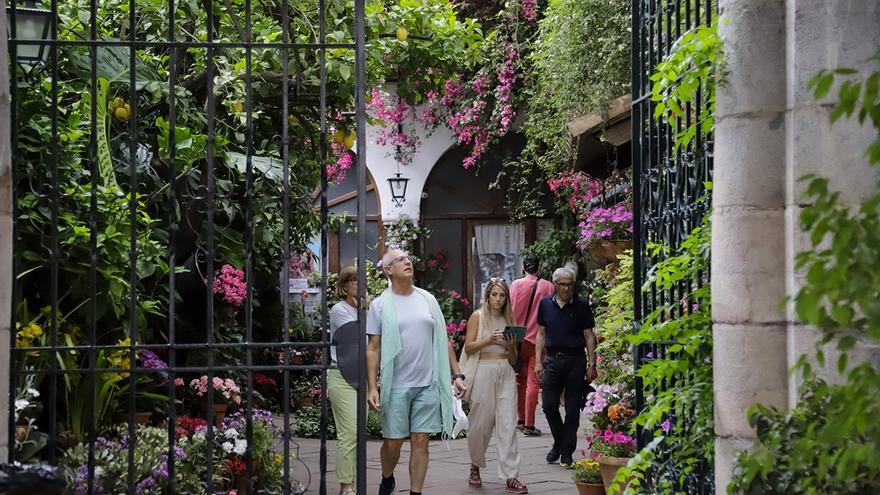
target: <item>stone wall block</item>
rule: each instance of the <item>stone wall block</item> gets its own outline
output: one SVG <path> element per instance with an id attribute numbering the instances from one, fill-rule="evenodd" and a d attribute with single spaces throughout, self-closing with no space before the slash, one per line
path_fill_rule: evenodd
<path id="1" fill-rule="evenodd" d="M 747 411 L 755 403 L 785 407 L 787 403 L 786 325 L 725 324 L 715 323 L 713 327 L 714 351 L 713 371 L 715 394 L 715 428 L 717 436 L 726 437 L 753 438 L 754 432 L 748 424 Z"/>
<path id="2" fill-rule="evenodd" d="M 764 113 L 752 116 L 732 116 L 718 122 L 715 135 L 715 148 L 716 158 L 714 174 L 713 200 L 714 206 L 746 206 L 760 208 L 781 208 L 785 202 L 785 115 L 781 113 Z"/>
<path id="3" fill-rule="evenodd" d="M 785 2 L 781 0 L 720 0 L 719 5 L 721 13 L 719 32 L 724 42 L 724 50 L 730 69 L 727 86 L 718 92 L 716 111 L 719 120 L 731 114 L 758 112 L 777 112 L 785 109 L 784 34 Z"/>
<path id="4" fill-rule="evenodd" d="M 712 264 L 711 269 L 713 296 L 713 321 L 725 323 L 777 323 L 785 319 L 778 306 L 786 292 L 785 272 L 781 269 L 785 264 L 784 214 L 782 210 L 759 210 L 716 207 L 713 214 Z"/>
<path id="5" fill-rule="evenodd" d="M 717 437 L 715 443 L 715 456 L 716 466 L 720 465 L 725 466 L 733 466 L 737 452 L 751 449 L 754 445 L 752 439 L 731 438 Z M 721 494 L 726 493 L 726 489 L 721 487 L 726 487 L 730 480 L 732 473 L 728 470 L 723 470 L 715 469 L 715 479 L 716 493 Z"/>
<path id="6" fill-rule="evenodd" d="M 821 69 L 850 68 L 866 67 L 866 60 L 874 54 L 880 43 L 880 3 L 875 0 L 852 0 L 840 1 L 818 0 L 789 0 L 789 20 L 787 42 L 789 46 L 787 51 L 789 87 L 789 104 L 794 107 L 813 104 L 813 95 L 807 89 L 807 84 Z M 836 101 L 836 95 L 832 94 L 825 99 L 824 103 Z"/>
<path id="7" fill-rule="evenodd" d="M 804 204 L 806 183 L 798 179 L 807 174 L 815 174 L 829 179 L 831 189 L 841 192 L 841 201 L 847 204 L 858 204 L 876 192 L 880 174 L 880 167 L 870 167 L 864 152 L 877 134 L 870 124 L 860 125 L 855 118 L 837 121 L 832 127 L 830 120 L 830 108 L 826 106 L 813 105 L 791 109 L 786 124 L 788 137 L 787 159 L 790 164 L 787 190 L 788 204 Z"/>

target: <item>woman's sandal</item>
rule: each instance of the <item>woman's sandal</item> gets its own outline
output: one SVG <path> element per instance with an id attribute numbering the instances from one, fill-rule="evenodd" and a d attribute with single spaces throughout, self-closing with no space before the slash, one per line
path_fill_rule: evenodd
<path id="1" fill-rule="evenodd" d="M 347 488 L 343 490 L 340 490 L 340 494 L 338 495 L 355 495 L 357 494 L 356 489 L 352 487 L 353 488 Z"/>
<path id="2" fill-rule="evenodd" d="M 479 469 L 476 465 L 471 465 L 469 474 L 468 481 L 469 486 L 474 487 L 481 487 L 482 483 L 480 475 Z"/>
<path id="3" fill-rule="evenodd" d="M 508 493 L 521 494 L 527 494 L 528 492 L 526 485 L 522 484 L 518 479 L 514 478 L 509 478 L 506 483 L 506 490 Z"/>

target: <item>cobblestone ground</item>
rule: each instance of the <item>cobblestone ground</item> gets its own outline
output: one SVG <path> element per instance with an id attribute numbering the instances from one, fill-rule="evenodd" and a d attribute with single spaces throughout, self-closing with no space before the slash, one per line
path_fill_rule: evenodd
<path id="1" fill-rule="evenodd" d="M 494 439 L 487 452 L 487 468 L 482 470 L 483 488 L 470 488 L 467 483 L 469 458 L 466 439 L 449 441 L 448 450 L 442 441 L 432 441 L 430 445 L 430 465 L 423 493 L 427 495 L 490 495 L 506 493 L 504 480 L 498 479 Z M 528 486 L 531 495 L 576 493 L 576 488 L 571 479 L 571 472 L 556 464 L 547 464 L 545 457 L 551 443 L 548 427 L 538 405 L 537 426 L 544 434 L 540 437 L 528 437 L 518 434 L 521 459 L 521 481 Z M 312 439 L 300 440 L 300 457 L 312 475 L 307 494 L 318 494 L 319 478 L 320 441 Z M 367 459 L 368 490 L 366 495 L 375 495 L 381 475 L 379 452 L 381 441 L 370 440 L 367 447 Z M 409 458 L 409 446 L 405 443 L 401 457 L 401 462 L 395 473 L 398 493 L 409 493 L 409 480 L 407 463 Z M 336 495 L 339 489 L 335 476 L 335 442 L 328 441 L 327 495 Z M 296 479 L 305 479 L 305 467 L 299 465 L 294 467 Z M 586 446 L 582 434 L 579 440 L 579 449 Z M 582 419 L 582 431 L 585 431 L 586 420 Z M 579 450 L 574 457 L 579 458 Z"/>

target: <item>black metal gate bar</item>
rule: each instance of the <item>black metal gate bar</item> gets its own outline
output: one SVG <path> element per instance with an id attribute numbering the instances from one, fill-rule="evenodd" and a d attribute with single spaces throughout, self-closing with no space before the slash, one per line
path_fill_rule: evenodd
<path id="1" fill-rule="evenodd" d="M 92 347 L 89 352 L 89 365 L 91 386 L 89 390 L 88 407 L 90 419 L 88 426 L 88 468 L 87 495 L 93 495 L 95 491 L 95 446 L 97 438 L 96 429 L 96 406 L 97 376 L 95 372 L 97 356 L 94 346 L 97 341 L 97 302 L 96 298 L 97 276 L 97 218 L 98 212 L 97 189 L 98 182 L 97 131 L 97 61 L 98 45 L 94 44 L 90 46 L 90 126 L 91 130 L 89 159 L 90 167 L 90 220 L 89 224 L 90 238 L 89 279 L 90 314 L 88 319 L 89 329 L 89 343 Z M 97 41 L 97 0 L 90 0 L 90 41 Z M 58 15 L 53 11 L 53 17 Z"/>
<path id="2" fill-rule="evenodd" d="M 711 23 L 717 7 L 717 0 L 634 0 L 632 4 L 632 82 L 633 94 L 632 117 L 632 147 L 634 210 L 634 302 L 634 322 L 636 330 L 647 314 L 668 303 L 682 299 L 693 287 L 684 283 L 666 292 L 651 286 L 644 292 L 642 286 L 650 270 L 665 257 L 666 253 L 652 254 L 647 249 L 650 244 L 659 243 L 675 248 L 700 221 L 709 205 L 698 201 L 705 193 L 704 182 L 711 180 L 712 160 L 710 139 L 704 139 L 698 129 L 693 149 L 674 149 L 676 135 L 697 117 L 706 104 L 700 91 L 695 104 L 685 106 L 684 117 L 671 124 L 654 119 L 650 77 L 656 66 L 669 52 L 673 44 L 689 29 Z M 699 473 L 688 473 L 680 488 L 688 493 L 713 494 L 711 465 Z M 636 347 L 633 353 L 636 369 L 652 359 L 666 355 L 669 342 L 651 342 Z M 640 411 L 646 406 L 642 380 L 636 377 L 636 406 Z M 637 436 L 641 448 L 650 440 L 650 432 L 640 430 Z M 667 317 L 676 319 L 688 309 L 678 308 Z"/>
<path id="3" fill-rule="evenodd" d="M 326 88 L 327 78 L 326 55 L 326 4 L 325 0 L 320 0 L 318 16 L 319 20 L 319 42 L 321 46 L 318 51 L 320 86 L 320 130 L 319 161 L 321 173 L 320 184 L 321 248 L 321 290 L 322 298 L 321 305 L 322 311 L 320 333 L 321 341 L 329 339 L 329 317 L 326 306 L 329 267 L 328 255 L 328 177 L 326 168 L 327 150 L 327 93 Z M 326 367 L 329 362 L 329 348 L 323 348 L 322 357 L 322 363 L 326 368 L 321 370 L 319 379 L 321 399 L 320 440 L 319 467 L 320 471 L 319 490 L 319 495 L 326 495 L 327 491 L 326 482 L 327 458 L 327 425 L 328 407 L 326 395 L 327 381 Z M 358 200 L 358 206 L 364 200 L 362 195 Z"/>
<path id="4" fill-rule="evenodd" d="M 366 494 L 366 426 L 367 422 L 366 331 L 367 288 L 366 279 L 366 193 L 367 169 L 366 165 L 365 72 L 366 65 L 365 42 L 365 0 L 354 0 L 355 14 L 355 93 L 357 168 L 357 195 L 358 263 L 357 269 L 358 285 L 358 366 L 359 371 L 357 397 L 357 473 L 356 477 L 357 493 Z"/>
<path id="5" fill-rule="evenodd" d="M 56 347 L 58 342 L 58 302 L 60 267 L 60 257 L 58 233 L 57 229 L 51 229 L 50 250 L 50 296 L 51 300 L 50 325 L 50 345 Z M 51 216 L 53 224 L 57 224 L 59 217 L 60 200 L 59 179 L 59 148 L 56 139 L 50 144 L 51 152 Z M 50 51 L 52 67 L 51 96 L 51 131 L 53 136 L 58 135 L 58 47 L 54 46 Z M 57 411 L 53 408 L 49 411 L 48 426 L 48 435 L 49 461 L 54 463 L 56 459 L 56 446 L 57 442 L 56 421 Z M 49 402 L 53 403 L 57 402 L 58 373 L 58 364 L 57 359 L 51 359 L 50 367 Z M 53 17 L 50 21 L 50 35 L 56 39 L 58 30 L 57 19 Z M 52 5 L 57 5 L 56 0 L 52 0 Z M 16 390 L 14 384 L 10 390 Z M 10 329 L 16 329 L 13 324 Z"/>
<path id="6" fill-rule="evenodd" d="M 137 52 L 134 46 L 129 46 L 129 98 L 131 111 L 128 122 L 129 126 L 128 140 L 129 152 L 129 210 L 130 218 L 129 289 L 129 362 L 135 366 L 137 362 L 137 347 L 140 336 L 139 327 L 137 323 L 137 306 L 138 296 L 137 287 L 138 275 L 137 271 L 138 251 L 137 235 L 138 231 L 138 193 L 136 151 L 138 146 L 137 133 L 138 99 L 135 77 Z M 128 423 L 129 446 L 127 459 L 128 467 L 128 495 L 135 495 L 135 452 L 138 446 L 138 440 L 135 422 L 135 409 L 137 381 L 138 373 L 132 370 L 129 390 Z M 129 39 L 133 42 L 136 38 L 136 0 L 129 0 Z"/>
<path id="7" fill-rule="evenodd" d="M 176 469 L 175 449 L 177 430 L 176 399 L 176 388 L 175 384 L 177 376 L 176 349 L 176 326 L 175 322 L 176 308 L 176 244 L 177 240 L 176 189 L 176 170 L 174 165 L 176 158 L 176 90 L 175 83 L 177 75 L 176 64 L 172 63 L 169 66 L 168 85 L 169 89 L 168 104 L 168 156 L 169 162 L 172 166 L 168 178 L 169 231 L 168 276 L 168 364 L 169 368 L 167 413 L 168 419 L 168 446 L 166 464 L 168 474 L 166 485 L 169 493 L 176 493 L 175 473 Z M 173 44 L 175 38 L 175 0 L 169 0 L 168 8 L 169 24 L 168 41 Z M 176 46 L 169 46 L 169 60 L 176 60 Z"/>
<path id="8" fill-rule="evenodd" d="M 289 115 L 288 80 L 289 48 L 281 48 L 282 56 L 282 118 L 281 153 L 283 186 L 281 200 L 283 232 L 281 290 L 282 322 L 281 334 L 283 343 L 282 363 L 285 367 L 291 363 L 290 347 L 289 290 L 290 232 L 290 204 L 291 198 L 289 152 Z M 290 372 L 286 370 L 282 372 L 282 394 L 285 399 L 281 405 L 283 417 L 282 434 L 282 493 L 289 494 L 292 490 L 290 479 L 290 443 L 291 439 L 290 422 Z M 288 2 L 283 0 L 281 12 L 282 43 L 288 43 L 290 39 Z"/>

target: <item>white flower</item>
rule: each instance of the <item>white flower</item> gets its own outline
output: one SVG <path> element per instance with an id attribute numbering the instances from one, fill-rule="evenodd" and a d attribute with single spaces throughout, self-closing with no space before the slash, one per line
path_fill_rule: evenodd
<path id="1" fill-rule="evenodd" d="M 234 449 L 235 453 L 239 455 L 243 455 L 245 453 L 247 446 L 247 441 L 243 439 L 239 439 L 241 440 L 236 440 Z"/>
<path id="2" fill-rule="evenodd" d="M 37 397 L 41 396 L 40 395 L 39 391 L 33 388 L 28 388 L 27 391 L 30 396 L 34 398 Z"/>
<path id="3" fill-rule="evenodd" d="M 233 428 L 229 428 L 223 433 L 224 435 L 225 436 L 229 438 L 234 439 L 238 437 L 238 432 L 237 430 Z"/>
<path id="4" fill-rule="evenodd" d="M 232 453 L 234 447 L 232 443 L 230 442 L 224 442 L 221 446 L 226 453 Z"/>
<path id="5" fill-rule="evenodd" d="M 20 412 L 30 404 L 28 400 L 24 399 L 17 399 L 15 402 L 15 406 L 16 412 Z"/>

